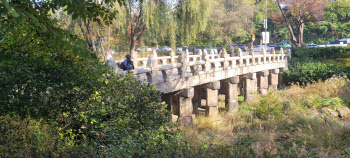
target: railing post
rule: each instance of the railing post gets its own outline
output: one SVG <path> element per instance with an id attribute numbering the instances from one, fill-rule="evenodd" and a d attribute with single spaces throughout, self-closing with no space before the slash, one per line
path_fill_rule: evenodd
<path id="1" fill-rule="evenodd" d="M 201 48 L 199 51 L 199 60 L 203 60 L 202 57 L 203 54 Z"/>
<path id="2" fill-rule="evenodd" d="M 255 53 L 253 49 L 251 49 L 250 54 L 252 57 L 252 65 L 256 65 L 255 57 Z"/>
<path id="3" fill-rule="evenodd" d="M 214 53 L 213 49 L 210 49 L 210 53 L 212 57 L 212 59 L 215 59 Z"/>
<path id="4" fill-rule="evenodd" d="M 187 54 L 186 52 L 182 53 L 181 53 L 178 58 L 178 63 L 181 63 L 181 67 L 178 68 L 178 73 L 180 76 L 180 78 L 184 78 L 186 74 L 187 62 L 188 64 L 187 59 L 188 59 Z"/>
<path id="5" fill-rule="evenodd" d="M 133 50 L 132 50 L 131 57 L 133 58 L 134 68 L 135 69 L 139 68 L 138 67 L 138 65 L 137 52 Z"/>
<path id="6" fill-rule="evenodd" d="M 242 67 L 243 65 L 243 54 L 241 49 L 239 47 L 238 49 L 238 53 L 237 51 L 238 55 L 236 56 L 239 56 L 239 67 Z"/>
<path id="7" fill-rule="evenodd" d="M 174 64 L 175 62 L 175 55 L 173 50 L 171 50 L 169 56 L 170 54 L 171 59 L 170 60 L 170 64 Z"/>
<path id="8" fill-rule="evenodd" d="M 279 51 L 280 56 L 278 62 L 283 62 L 284 60 L 284 52 L 283 48 L 280 48 L 280 53 Z M 281 59 L 280 60 L 280 58 L 281 58 Z"/>
<path id="9" fill-rule="evenodd" d="M 186 54 L 186 62 L 189 62 L 189 52 L 187 48 L 185 52 Z"/>
<path id="10" fill-rule="evenodd" d="M 273 54 L 273 57 L 272 62 L 270 58 L 269 63 L 274 62 L 276 62 L 276 53 L 274 48 L 271 48 L 271 54 Z"/>
<path id="11" fill-rule="evenodd" d="M 228 69 L 228 64 L 229 66 L 228 59 L 228 55 L 225 48 L 224 48 L 222 53 L 221 54 L 221 58 L 224 58 L 224 60 L 221 64 L 221 66 L 224 70 Z"/>
<path id="12" fill-rule="evenodd" d="M 261 52 L 263 55 L 263 64 L 266 64 L 266 49 L 265 46 L 262 50 L 261 48 L 262 52 Z"/>
<path id="13" fill-rule="evenodd" d="M 157 67 L 157 54 L 155 50 L 153 50 L 153 53 L 148 57 L 147 66 L 149 68 L 151 68 L 151 71 L 146 73 L 148 82 L 151 84 L 156 84 L 158 82 L 157 75 L 158 70 Z"/>
<path id="14" fill-rule="evenodd" d="M 210 62 L 209 59 L 209 55 L 208 55 L 206 50 L 204 50 L 202 57 L 202 61 L 203 59 L 205 63 L 202 67 L 202 71 L 203 69 L 205 73 L 209 72 L 209 66 Z"/>

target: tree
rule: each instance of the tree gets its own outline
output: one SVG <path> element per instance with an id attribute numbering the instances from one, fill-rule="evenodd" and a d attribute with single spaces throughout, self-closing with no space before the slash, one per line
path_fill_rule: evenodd
<path id="1" fill-rule="evenodd" d="M 320 20 L 324 13 L 323 9 L 327 2 L 326 0 L 276 0 L 277 3 L 281 14 L 274 16 L 273 17 L 275 23 L 280 24 L 284 23 L 288 28 L 290 33 L 290 39 L 293 45 L 298 46 L 304 46 L 305 44 L 303 40 L 304 31 L 304 27 L 305 23 L 316 21 Z"/>
<path id="2" fill-rule="evenodd" d="M 194 44 L 195 39 L 196 41 L 197 36 L 200 32 L 204 31 L 207 25 L 207 17 L 209 14 L 210 8 L 209 8 L 211 1 L 209 0 L 180 0 L 177 4 L 175 8 L 176 8 L 176 16 L 178 24 L 178 36 L 180 39 L 181 43 L 187 45 Z"/>
<path id="3" fill-rule="evenodd" d="M 332 2 L 327 3 L 329 4 L 324 8 L 325 13 L 324 18 L 325 16 L 325 20 L 333 22 L 342 22 L 340 23 L 348 22 L 350 19 L 350 0 L 336 0 Z"/>
<path id="4" fill-rule="evenodd" d="M 226 44 L 231 44 L 232 40 L 237 37 L 243 37 L 247 35 L 251 35 L 254 30 L 252 27 L 253 23 L 252 18 L 253 20 L 253 15 L 254 5 L 251 1 L 243 0 L 245 1 L 229 0 L 219 0 L 215 1 L 212 1 L 211 6 L 211 11 L 208 17 L 208 21 L 212 24 L 208 26 L 207 30 L 209 31 L 210 37 L 209 39 L 212 40 L 216 39 L 217 40 L 225 41 Z"/>

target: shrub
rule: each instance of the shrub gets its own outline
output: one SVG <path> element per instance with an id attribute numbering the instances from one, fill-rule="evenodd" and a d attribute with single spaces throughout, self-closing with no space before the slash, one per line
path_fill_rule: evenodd
<path id="1" fill-rule="evenodd" d="M 330 47 L 314 48 L 296 47 L 292 49 L 292 58 L 296 58 L 296 59 L 300 60 L 308 58 L 311 58 L 315 60 L 324 60 L 335 59 L 343 56 L 346 54 L 350 53 L 350 47 Z"/>
<path id="2" fill-rule="evenodd" d="M 277 118 L 277 119 L 282 117 L 283 113 L 282 114 L 283 105 L 279 104 L 278 103 L 278 98 L 273 94 L 275 93 L 270 92 L 268 95 L 264 96 L 261 97 L 260 102 L 256 107 L 255 112 L 256 116 L 260 119 L 266 120 L 272 118 Z"/>

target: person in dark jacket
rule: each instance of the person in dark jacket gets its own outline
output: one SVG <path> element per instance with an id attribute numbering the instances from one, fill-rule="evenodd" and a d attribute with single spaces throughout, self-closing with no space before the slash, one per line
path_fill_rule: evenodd
<path id="1" fill-rule="evenodd" d="M 123 63 L 120 64 L 120 68 L 124 70 L 124 71 L 127 70 L 134 69 L 134 65 L 132 59 L 131 61 L 131 56 L 130 55 L 126 55 L 126 59 L 124 59 Z"/>

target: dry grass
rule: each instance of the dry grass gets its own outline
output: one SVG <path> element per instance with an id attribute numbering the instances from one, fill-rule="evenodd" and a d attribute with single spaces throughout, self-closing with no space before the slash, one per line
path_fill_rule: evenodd
<path id="1" fill-rule="evenodd" d="M 258 119 L 255 114 L 257 107 L 262 106 L 261 101 L 265 96 L 256 95 L 255 100 L 248 103 L 241 104 L 240 110 L 235 114 L 231 114 L 223 112 L 216 116 L 208 117 L 200 116 L 195 118 L 193 127 L 183 129 L 184 136 L 189 143 L 194 146 L 200 146 L 203 141 L 211 144 L 220 145 L 233 145 L 237 139 L 242 138 L 249 137 L 253 142 L 250 146 L 256 154 L 265 157 L 273 156 L 274 157 L 325 157 L 350 156 L 346 151 L 350 151 L 350 130 L 343 125 L 337 118 L 333 118 L 323 113 L 317 109 L 308 108 L 309 100 L 315 98 L 321 98 L 338 97 L 345 99 L 350 97 L 349 88 L 349 81 L 346 79 L 339 79 L 335 77 L 324 82 L 319 82 L 315 84 L 310 84 L 306 86 L 294 85 L 282 91 L 272 92 L 275 97 L 276 104 L 283 104 L 282 118 L 277 119 L 272 116 L 265 120 Z M 223 99 L 221 99 L 219 104 L 223 104 Z M 348 106 L 344 102 L 342 106 Z"/>

